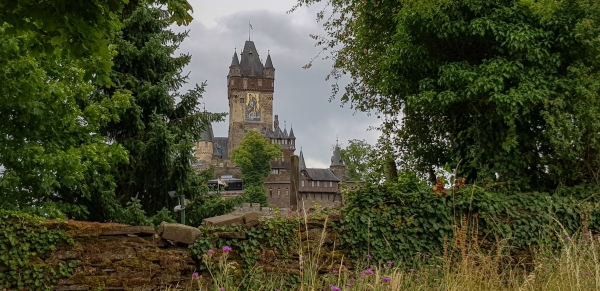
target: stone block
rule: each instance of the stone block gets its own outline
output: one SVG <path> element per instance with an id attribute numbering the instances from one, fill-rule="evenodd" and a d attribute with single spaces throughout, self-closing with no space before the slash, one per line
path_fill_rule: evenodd
<path id="1" fill-rule="evenodd" d="M 181 224 L 173 223 L 169 223 L 163 222 L 159 227 L 159 233 L 161 233 L 161 237 L 164 239 L 179 243 L 189 244 L 193 244 L 196 240 L 201 234 L 201 231 L 197 228 Z"/>
<path id="2" fill-rule="evenodd" d="M 240 215 L 227 214 L 227 215 L 216 216 L 214 217 L 203 219 L 203 225 L 208 226 L 222 226 L 239 225 L 243 225 L 244 223 L 244 217 Z"/>
<path id="3" fill-rule="evenodd" d="M 81 253 L 79 252 L 63 250 L 59 250 L 55 252 L 54 255 L 55 258 L 60 260 L 75 259 L 79 258 L 79 257 Z"/>
<path id="4" fill-rule="evenodd" d="M 251 204 L 249 203 L 243 203 L 242 206 L 244 208 L 250 208 L 251 206 Z"/>
<path id="5" fill-rule="evenodd" d="M 128 235 L 147 236 L 151 236 L 155 234 L 156 232 L 152 226 L 127 226 L 125 227 L 120 227 L 108 230 L 108 231 L 101 234 L 103 236 L 123 236 Z"/>
<path id="6" fill-rule="evenodd" d="M 85 290 L 89 290 L 89 286 L 83 285 L 72 285 L 70 286 L 62 286 L 56 287 L 55 291 L 74 291 Z"/>
<path id="7" fill-rule="evenodd" d="M 252 221 L 258 221 L 259 217 L 259 213 L 255 212 L 251 212 L 251 213 L 244 214 L 243 219 L 244 219 L 244 223 L 248 223 Z"/>
<path id="8" fill-rule="evenodd" d="M 251 206 L 251 211 L 259 212 L 261 209 L 260 203 L 252 203 Z"/>
<path id="9" fill-rule="evenodd" d="M 250 229 L 255 227 L 259 225 L 260 224 L 259 221 L 251 221 L 247 223 L 242 226 L 246 229 Z"/>

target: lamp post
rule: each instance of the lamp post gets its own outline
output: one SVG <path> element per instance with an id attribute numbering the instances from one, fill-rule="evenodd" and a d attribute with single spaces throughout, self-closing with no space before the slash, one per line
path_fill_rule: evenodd
<path id="1" fill-rule="evenodd" d="M 182 195 L 179 195 L 179 205 L 174 208 L 174 212 L 181 211 L 180 215 L 181 219 L 181 224 L 184 224 L 185 226 L 185 197 L 182 193 Z M 168 193 L 172 199 L 177 197 L 176 192 L 177 191 L 169 191 Z"/>

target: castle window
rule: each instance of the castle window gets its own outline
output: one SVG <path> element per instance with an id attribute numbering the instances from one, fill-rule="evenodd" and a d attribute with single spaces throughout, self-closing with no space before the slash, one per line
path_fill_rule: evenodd
<path id="1" fill-rule="evenodd" d="M 311 186 L 314 187 L 315 185 L 314 181 L 311 181 Z"/>
<path id="2" fill-rule="evenodd" d="M 269 194 L 271 198 L 272 196 L 272 188 L 269 188 Z"/>
<path id="3" fill-rule="evenodd" d="M 243 82 L 243 88 L 246 89 L 247 89 L 247 82 L 248 84 L 247 79 L 244 79 Z"/>
<path id="4" fill-rule="evenodd" d="M 333 187 L 333 182 L 330 181 L 329 183 L 329 187 Z"/>
<path id="5" fill-rule="evenodd" d="M 272 169 L 271 173 L 274 174 L 279 174 L 279 169 Z"/>
<path id="6" fill-rule="evenodd" d="M 286 188 L 286 196 L 289 196 L 289 190 L 290 189 Z"/>
<path id="7" fill-rule="evenodd" d="M 303 179 L 301 182 L 301 187 L 304 187 L 305 186 L 305 182 Z"/>
<path id="8" fill-rule="evenodd" d="M 277 190 L 277 194 L 279 197 L 281 193 L 280 192 L 280 188 L 278 188 Z"/>
<path id="9" fill-rule="evenodd" d="M 244 98 L 240 98 L 240 103 L 244 104 L 245 102 Z"/>
<path id="10" fill-rule="evenodd" d="M 262 81 L 260 78 L 258 81 L 258 86 L 262 86 Z"/>
<path id="11" fill-rule="evenodd" d="M 317 187 L 321 186 L 320 185 L 320 181 L 317 181 Z"/>
<path id="12" fill-rule="evenodd" d="M 234 85 L 234 81 L 233 78 L 230 82 L 230 85 Z"/>

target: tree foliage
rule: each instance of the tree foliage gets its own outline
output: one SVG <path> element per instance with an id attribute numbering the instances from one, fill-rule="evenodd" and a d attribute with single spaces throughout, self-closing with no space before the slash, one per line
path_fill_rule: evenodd
<path id="1" fill-rule="evenodd" d="M 384 159 L 378 154 L 379 152 L 376 147 L 369 144 L 364 140 L 355 140 L 348 140 L 348 144 L 345 148 L 341 150 L 341 155 L 345 165 L 346 165 L 347 177 L 348 181 L 361 181 L 378 182 L 382 180 L 384 175 Z"/>
<path id="2" fill-rule="evenodd" d="M 347 73 L 353 78 L 346 87 L 341 100 L 362 111 L 373 111 L 383 119 L 383 135 L 394 137 L 394 147 L 412 169 L 424 174 L 443 167 L 458 168 L 458 175 L 466 177 L 470 182 L 480 179 L 512 181 L 533 189 L 551 189 L 561 185 L 571 185 L 598 180 L 600 164 L 600 97 L 600 2 L 591 0 L 532 1 L 528 0 L 435 0 L 369 1 L 340 0 L 329 2 L 332 13 L 328 18 L 325 10 L 318 14 L 318 20 L 323 20 L 327 36 L 315 37 L 324 50 L 330 50 L 335 65 L 331 76 L 338 80 Z M 299 5 L 316 3 L 320 0 L 300 0 Z M 333 93 L 337 93 L 339 88 L 336 82 Z"/>
<path id="3" fill-rule="evenodd" d="M 245 187 L 254 186 L 263 186 L 266 178 L 271 170 L 271 161 L 275 158 L 282 157 L 282 153 L 278 144 L 271 144 L 268 139 L 263 136 L 260 132 L 252 130 L 251 129 L 241 141 L 238 147 L 234 149 L 231 156 L 231 160 L 240 167 L 244 180 Z"/>
<path id="4" fill-rule="evenodd" d="M 180 44 L 187 36 L 187 32 L 175 33 L 168 27 L 172 24 L 174 12 L 151 1 L 140 1 L 128 4 L 123 11 L 123 29 L 117 33 L 114 43 L 119 54 L 114 58 L 114 65 L 111 77 L 117 88 L 123 88 L 131 91 L 134 101 L 131 107 L 121 115 L 119 121 L 110 123 L 102 129 L 103 133 L 126 148 L 129 153 L 129 164 L 119 166 L 115 172 L 117 180 L 116 194 L 119 199 L 126 201 L 137 197 L 146 213 L 152 215 L 163 208 L 175 205 L 177 201 L 169 197 L 168 192 L 173 190 L 190 198 L 197 194 L 198 177 L 192 167 L 194 142 L 199 140 L 201 133 L 211 121 L 218 121 L 222 119 L 223 114 L 213 114 L 200 110 L 199 106 L 205 84 L 198 85 L 193 89 L 183 94 L 177 92 L 188 80 L 187 75 L 182 75 L 182 70 L 189 62 L 192 57 L 188 54 L 174 55 Z M 101 88 L 97 97 L 113 96 L 116 92 L 111 88 Z"/>

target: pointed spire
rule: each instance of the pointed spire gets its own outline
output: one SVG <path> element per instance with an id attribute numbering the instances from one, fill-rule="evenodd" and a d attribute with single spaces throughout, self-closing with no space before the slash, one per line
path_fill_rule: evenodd
<path id="1" fill-rule="evenodd" d="M 265 68 L 270 69 L 274 69 L 272 61 L 270 55 L 270 54 L 269 52 L 267 59 L 265 63 Z"/>
<path id="2" fill-rule="evenodd" d="M 284 119 L 284 125 L 283 138 L 288 138 L 288 135 L 286 122 Z"/>
<path id="3" fill-rule="evenodd" d="M 230 66 L 231 67 L 236 66 L 240 66 L 240 63 L 238 58 L 237 51 L 235 51 L 233 56 L 232 58 L 232 62 Z"/>
<path id="4" fill-rule="evenodd" d="M 302 148 L 301 148 L 299 156 L 299 170 L 301 171 L 306 169 L 306 167 L 304 158 Z"/>
<path id="5" fill-rule="evenodd" d="M 243 51 L 241 53 L 240 65 L 242 68 L 242 76 L 250 76 L 263 77 L 264 75 L 263 71 L 264 67 L 260 60 L 258 52 L 253 41 L 246 41 Z"/>
<path id="6" fill-rule="evenodd" d="M 198 141 L 213 142 L 214 135 L 213 134 L 212 124 L 210 123 L 209 122 L 206 128 L 201 134 L 200 140 Z"/>
<path id="7" fill-rule="evenodd" d="M 293 128 L 292 125 L 289 133 L 289 138 L 291 139 L 295 139 L 295 136 L 293 132 Z"/>
<path id="8" fill-rule="evenodd" d="M 343 161 L 341 157 L 341 153 L 339 145 L 336 136 L 336 144 L 334 148 L 333 154 L 331 159 L 331 163 L 330 167 L 337 166 L 345 166 Z"/>

